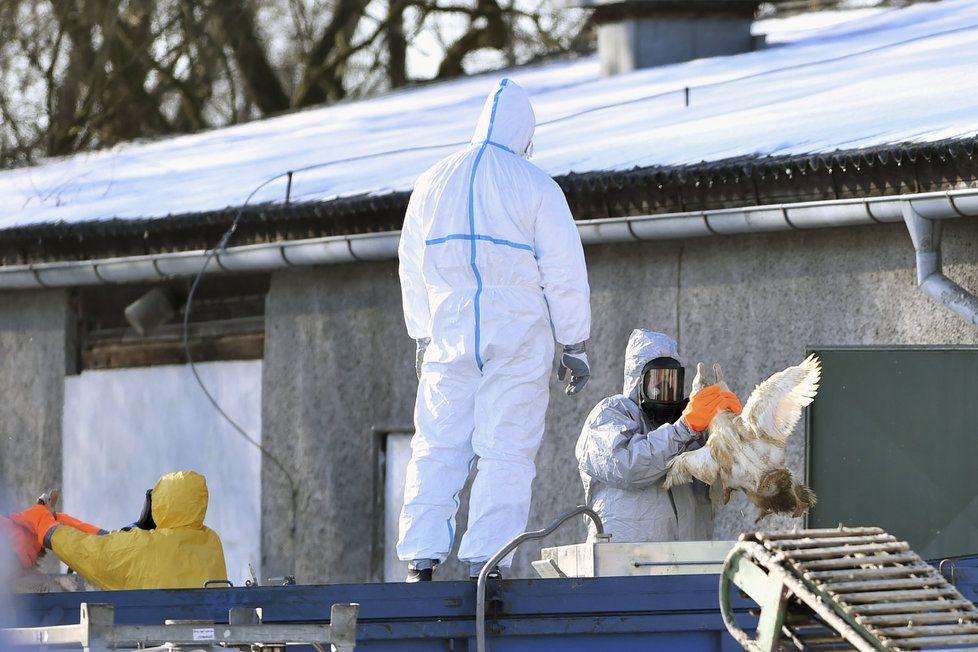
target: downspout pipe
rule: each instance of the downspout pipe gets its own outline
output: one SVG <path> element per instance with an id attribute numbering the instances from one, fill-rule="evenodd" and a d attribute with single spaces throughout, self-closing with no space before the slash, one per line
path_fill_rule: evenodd
<path id="1" fill-rule="evenodd" d="M 902 203 L 902 213 L 915 250 L 917 269 L 917 284 L 925 294 L 946 307 L 966 322 L 978 328 L 978 298 L 947 277 L 943 272 L 941 244 L 943 220 L 951 216 L 941 213 L 933 213 L 930 217 L 926 217 L 909 201 Z"/>

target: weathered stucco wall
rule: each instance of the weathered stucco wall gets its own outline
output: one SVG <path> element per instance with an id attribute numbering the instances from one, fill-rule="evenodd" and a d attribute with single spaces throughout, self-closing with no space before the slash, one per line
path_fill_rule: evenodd
<path id="1" fill-rule="evenodd" d="M 266 336 L 263 372 L 262 440 L 273 456 L 281 460 L 297 483 L 296 560 L 294 570 L 300 582 L 347 582 L 368 580 L 371 564 L 372 511 L 374 504 L 373 427 L 410 423 L 416 380 L 413 363 L 414 342 L 404 333 L 395 263 L 335 266 L 313 271 L 274 274 L 266 305 Z M 266 458 L 263 462 L 263 509 L 262 514 L 263 574 L 291 573 L 291 491 L 281 470 Z"/>
<path id="2" fill-rule="evenodd" d="M 5 497 L 6 508 L 24 509 L 43 491 L 62 486 L 62 415 L 65 375 L 74 365 L 74 323 L 67 292 L 62 290 L 0 292 L 0 434 L 3 440 L 0 448 L 0 484 L 7 493 Z"/>
<path id="3" fill-rule="evenodd" d="M 676 335 L 688 363 L 720 361 L 734 391 L 743 397 L 770 373 L 801 360 L 808 347 L 821 345 L 924 344 L 978 344 L 978 331 L 924 296 L 915 285 L 913 248 L 902 224 L 893 225 L 594 247 L 586 249 L 592 290 L 593 333 L 589 352 L 595 375 L 580 396 L 564 397 L 562 384 L 553 380 L 547 434 L 539 453 L 530 528 L 539 527 L 583 499 L 573 451 L 584 417 L 601 397 L 620 391 L 623 350 L 631 329 L 642 325 Z M 402 323 L 395 262 L 353 265 L 275 274 L 268 299 L 262 437 L 300 483 L 296 571 L 301 582 L 370 580 L 373 494 L 372 428 L 411 423 L 415 386 L 413 348 Z M 264 463 L 263 547 L 267 572 L 286 566 L 292 550 L 289 540 L 289 493 L 272 463 Z M 966 288 L 978 293 L 978 222 L 954 220 L 945 225 L 944 256 L 946 273 Z M 752 525 L 757 513 L 738 495 L 718 516 L 716 537 L 730 537 Z M 544 545 L 575 542 L 584 534 L 580 523 L 556 533 Z M 528 575 L 539 546 L 529 545 L 517 556 L 517 571 Z M 796 436 L 789 457 L 796 471 L 802 471 L 803 436 Z M 456 566 L 440 576 L 459 576 Z"/>

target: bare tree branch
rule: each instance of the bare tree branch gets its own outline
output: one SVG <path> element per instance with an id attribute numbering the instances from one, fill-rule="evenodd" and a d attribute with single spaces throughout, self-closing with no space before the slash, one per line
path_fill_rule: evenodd
<path id="1" fill-rule="evenodd" d="M 513 65 L 561 52 L 586 50 L 591 42 L 584 20 L 572 12 L 552 10 L 543 0 L 467 0 L 221 0 L 0 0 L 0 77 L 5 81 L 0 101 L 0 166 L 29 164 L 45 155 L 65 155 L 130 139 L 199 130 L 348 97 L 359 97 L 409 84 L 417 74 L 409 65 L 419 51 L 416 42 L 424 33 L 435 36 L 432 51 L 423 54 L 439 61 L 438 78 L 460 75 L 501 59 Z M 494 57 L 469 56 L 478 51 L 495 51 Z"/>
<path id="2" fill-rule="evenodd" d="M 455 76 L 463 74 L 463 60 L 470 53 L 481 48 L 495 48 L 500 49 L 506 46 L 509 33 L 508 27 L 503 19 L 503 13 L 496 0 L 478 0 L 477 5 L 478 15 L 471 19 L 468 30 L 448 47 L 439 66 L 437 77 L 442 78 Z"/>
<path id="3" fill-rule="evenodd" d="M 305 71 L 297 89 L 294 106 L 303 107 L 327 101 L 340 99 L 345 96 L 346 92 L 342 85 L 342 78 L 349 55 L 349 45 L 366 10 L 369 0 L 338 0 L 329 24 L 323 31 L 305 61 Z"/>
<path id="4" fill-rule="evenodd" d="M 210 5 L 218 17 L 222 28 L 224 37 L 234 54 L 236 62 L 250 96 L 264 114 L 269 114 L 284 111 L 290 107 L 290 101 L 268 58 L 267 50 L 258 36 L 255 24 L 254 8 L 249 0 L 217 0 Z"/>

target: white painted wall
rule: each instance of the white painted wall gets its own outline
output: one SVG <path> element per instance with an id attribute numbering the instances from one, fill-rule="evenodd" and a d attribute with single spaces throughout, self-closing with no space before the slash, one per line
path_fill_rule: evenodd
<path id="1" fill-rule="evenodd" d="M 63 497 L 60 509 L 106 529 L 117 529 L 137 519 L 146 493 L 165 472 L 190 469 L 206 475 L 210 499 L 205 523 L 221 536 L 230 580 L 237 586 L 249 577 L 248 562 L 252 563 L 260 577 L 260 529 L 261 453 L 236 432 L 207 401 L 186 365 L 91 371 L 66 378 L 63 424 Z M 255 440 L 261 442 L 261 361 L 234 361 L 197 364 L 198 370 L 208 388 L 225 411 Z"/>

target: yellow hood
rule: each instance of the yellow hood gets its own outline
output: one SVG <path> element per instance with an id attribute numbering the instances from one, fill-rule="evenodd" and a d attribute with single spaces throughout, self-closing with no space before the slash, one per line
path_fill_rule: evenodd
<path id="1" fill-rule="evenodd" d="M 152 515 L 157 528 L 202 528 L 208 505 L 208 490 L 204 476 L 194 471 L 178 471 L 162 476 L 152 491 Z"/>
<path id="2" fill-rule="evenodd" d="M 56 555 L 80 575 L 100 588 L 113 590 L 129 589 L 200 588 L 209 580 L 227 580 L 227 573 L 220 536 L 202 524 L 209 504 L 205 477 L 193 471 L 180 471 L 163 476 L 152 491 L 152 511 L 157 528 L 153 530 L 114 531 L 102 536 L 85 533 L 72 527 L 58 527 L 52 535 L 51 546 Z"/>

